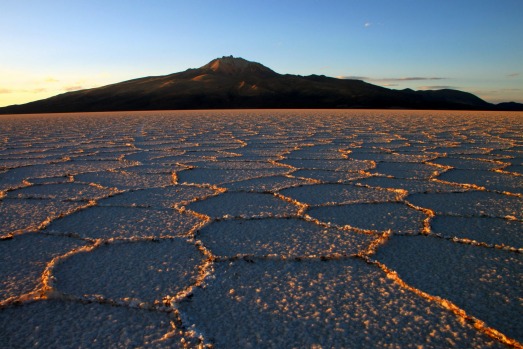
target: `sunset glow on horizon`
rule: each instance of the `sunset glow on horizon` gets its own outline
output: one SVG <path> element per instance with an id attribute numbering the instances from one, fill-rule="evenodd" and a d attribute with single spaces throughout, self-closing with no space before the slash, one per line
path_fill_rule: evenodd
<path id="1" fill-rule="evenodd" d="M 147 3 L 139 0 L 103 2 L 99 0 L 85 2 L 28 0 L 3 2 L 0 17 L 2 52 L 0 56 L 0 106 L 25 103 L 72 91 L 96 87 L 147 76 L 164 75 L 200 67 L 217 57 L 232 55 L 261 63 L 279 73 L 304 75 L 317 74 L 342 78 L 354 78 L 387 88 L 423 90 L 450 88 L 473 93 L 489 102 L 495 103 L 513 101 L 523 103 L 523 43 L 520 36 L 523 31 L 523 2 L 517 0 L 444 2 L 438 1 L 333 1 L 326 4 L 315 0 L 253 3 L 233 0 L 217 4 L 207 1 L 158 1 Z"/>

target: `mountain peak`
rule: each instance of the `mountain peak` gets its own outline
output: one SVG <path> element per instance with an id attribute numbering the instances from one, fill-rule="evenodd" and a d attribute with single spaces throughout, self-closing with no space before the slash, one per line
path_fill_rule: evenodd
<path id="1" fill-rule="evenodd" d="M 214 72 L 226 75 L 251 74 L 253 73 L 267 75 L 277 75 L 274 71 L 257 62 L 252 62 L 239 57 L 235 57 L 231 56 L 224 56 L 220 58 L 215 59 L 200 68 L 204 70 L 210 70 Z"/>

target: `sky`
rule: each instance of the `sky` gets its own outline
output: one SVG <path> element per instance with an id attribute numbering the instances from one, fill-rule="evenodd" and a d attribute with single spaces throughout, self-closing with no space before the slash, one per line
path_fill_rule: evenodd
<path id="1" fill-rule="evenodd" d="M 0 106 L 25 103 L 70 91 L 96 87 L 145 76 L 164 75 L 199 67 L 218 57 L 232 55 L 261 63 L 279 73 L 304 75 L 317 74 L 341 78 L 355 78 L 393 89 L 411 88 L 416 90 L 450 88 L 471 92 L 490 102 L 514 101 L 523 103 L 523 0 L 252 0 L 124 0 L 0 0 Z"/>

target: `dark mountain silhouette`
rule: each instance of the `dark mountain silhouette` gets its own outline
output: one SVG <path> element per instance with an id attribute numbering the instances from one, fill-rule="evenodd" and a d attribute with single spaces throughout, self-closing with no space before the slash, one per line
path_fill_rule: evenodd
<path id="1" fill-rule="evenodd" d="M 16 113 L 83 112 L 96 111 L 200 109 L 271 108 L 387 108 L 430 109 L 516 110 L 523 110 L 523 104 L 511 103 L 497 105 L 491 104 L 470 93 L 450 89 L 426 91 L 400 90 L 393 90 L 370 84 L 360 80 L 339 79 L 318 75 L 303 76 L 277 73 L 261 64 L 230 56 L 215 59 L 202 67 L 164 76 L 145 77 L 96 88 L 65 93 L 43 100 L 0 108 L 1 114 Z"/>

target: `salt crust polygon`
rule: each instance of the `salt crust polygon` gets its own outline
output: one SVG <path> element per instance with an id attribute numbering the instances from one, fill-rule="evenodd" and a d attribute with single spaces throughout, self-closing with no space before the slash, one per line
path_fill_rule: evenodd
<path id="1" fill-rule="evenodd" d="M 310 209 L 307 213 L 311 216 L 323 222 L 332 223 L 341 226 L 349 225 L 354 228 L 376 231 L 385 231 L 390 230 L 394 233 L 403 234 L 415 234 L 420 233 L 423 228 L 423 221 L 427 217 L 425 213 L 421 212 L 401 203 L 362 203 L 329 207 L 315 207 Z"/>
<path id="2" fill-rule="evenodd" d="M 287 262 L 270 260 L 249 262 L 241 260 L 234 262 L 217 264 L 213 279 L 205 289 L 196 289 L 192 298 L 179 306 L 187 324 L 194 324 L 207 340 L 218 348 L 243 347 L 269 348 L 284 347 L 361 347 L 384 348 L 413 347 L 424 345 L 435 347 L 447 347 L 451 342 L 453 347 L 467 348 L 474 347 L 501 347 L 489 338 L 476 332 L 471 325 L 459 322 L 455 315 L 401 288 L 391 280 L 386 278 L 378 268 L 365 264 L 362 260 L 349 259 L 329 262 L 315 261 Z"/>
<path id="3" fill-rule="evenodd" d="M 324 182 L 344 183 L 355 179 L 364 178 L 370 175 L 358 172 L 323 170 L 315 169 L 317 170 L 300 170 L 292 171 L 291 175 L 297 177 L 301 177 L 310 179 L 317 180 Z"/>
<path id="4" fill-rule="evenodd" d="M 79 182 L 89 183 L 93 183 L 110 188 L 116 188 L 121 190 L 150 188 L 157 187 L 161 187 L 173 184 L 173 179 L 170 173 L 162 173 L 158 174 L 154 173 L 148 173 L 146 174 L 122 171 L 113 172 L 106 171 L 102 172 L 87 173 L 75 176 L 75 180 Z"/>
<path id="5" fill-rule="evenodd" d="M 326 205 L 356 203 L 396 201 L 399 197 L 398 193 L 388 190 L 369 188 L 350 185 L 338 184 L 316 184 L 312 185 L 307 185 L 286 189 L 279 191 L 282 195 L 290 197 L 300 202 L 306 203 L 310 205 Z"/>
<path id="6" fill-rule="evenodd" d="M 520 320 L 523 309 L 521 302 L 523 267 L 523 255 L 496 249 L 478 248 L 474 246 L 462 244 L 456 244 L 443 239 L 423 236 L 394 236 L 382 247 L 378 251 L 375 258 L 397 272 L 400 278 L 409 284 L 434 296 L 438 296 L 451 301 L 469 313 L 509 336 L 519 341 L 523 340 L 523 333 Z"/>
<path id="7" fill-rule="evenodd" d="M 420 163 L 410 163 L 386 162 L 378 163 L 376 168 L 369 172 L 383 175 L 392 176 L 396 178 L 411 179 L 427 179 L 433 177 L 443 171 L 439 168 L 428 164 Z"/>
<path id="8" fill-rule="evenodd" d="M 309 159 L 285 159 L 278 162 L 289 165 L 299 169 L 317 169 L 322 170 L 345 171 L 355 171 L 368 170 L 374 167 L 374 163 L 372 161 L 362 160 L 350 160 L 346 159 L 340 160 L 335 160 Z"/>
<path id="9" fill-rule="evenodd" d="M 122 207 L 105 207 L 95 206 L 57 220 L 48 226 L 47 230 L 53 233 L 64 234 L 74 234 L 81 237 L 110 239 L 108 238 L 146 238 L 168 236 L 178 236 L 183 235 L 193 228 L 196 224 L 200 223 L 200 219 L 190 215 L 185 215 L 171 209 L 157 209 Z"/>
<path id="10" fill-rule="evenodd" d="M 42 224 L 46 224 L 49 220 L 57 218 L 61 215 L 85 205 L 85 203 L 79 202 L 66 202 L 58 200 L 40 199 L 13 199 L 5 198 L 0 201 L 0 235 L 3 236 L 13 233 L 38 229 Z"/>
<path id="11" fill-rule="evenodd" d="M 375 238 L 375 236 L 328 228 L 304 220 L 294 219 L 269 219 L 243 220 L 226 220 L 213 223 L 200 230 L 197 237 L 214 254 L 221 257 L 233 257 L 237 255 L 252 255 L 261 256 L 272 255 L 281 256 L 286 258 L 315 257 L 327 256 L 335 254 L 340 255 L 352 255 L 366 249 Z"/>
<path id="12" fill-rule="evenodd" d="M 59 291 L 79 297 L 94 295 L 101 295 L 105 298 L 115 300 L 128 299 L 152 303 L 156 301 L 161 302 L 164 297 L 173 296 L 194 284 L 198 273 L 198 268 L 203 262 L 204 257 L 194 245 L 182 239 L 169 239 L 156 242 L 141 242 L 117 243 L 101 246 L 87 253 L 78 253 L 61 262 L 54 270 L 55 286 Z"/>
<path id="13" fill-rule="evenodd" d="M 490 190 L 523 194 L 523 176 L 516 176 L 508 174 L 488 171 L 470 170 L 459 170 L 451 170 L 438 177 L 438 179 L 450 182 L 475 184 Z"/>
<path id="14" fill-rule="evenodd" d="M 62 200 L 87 201 L 100 199 L 107 196 L 113 191 L 86 184 L 72 183 L 60 183 L 56 184 L 36 185 L 19 189 L 14 191 L 9 192 L 8 197 L 22 199 L 47 199 Z"/>
<path id="15" fill-rule="evenodd" d="M 73 249 L 77 248 L 86 244 L 80 240 L 64 237 L 59 237 L 46 235 L 39 233 L 29 233 L 16 236 L 8 240 L 0 240 L 0 300 L 4 300 L 10 297 L 14 297 L 18 295 L 28 293 L 40 286 L 42 281 L 41 276 L 47 265 L 54 257 L 62 255 Z"/>
<path id="16" fill-rule="evenodd" d="M 523 248 L 523 222 L 514 220 L 509 220 L 500 218 L 478 217 L 440 216 L 434 217 L 431 221 L 431 225 L 432 231 L 443 236 L 454 237 L 482 242 L 492 245 L 507 246 L 518 248 Z"/>
<path id="17" fill-rule="evenodd" d="M 417 194 L 409 195 L 406 200 L 413 204 L 433 210 L 438 214 L 470 216 L 513 217 L 520 220 L 523 219 L 523 198 L 484 191 L 467 191 L 469 192 L 447 193 L 437 193 Z"/>
<path id="18" fill-rule="evenodd" d="M 393 178 L 376 176 L 359 179 L 352 181 L 355 183 L 366 186 L 383 188 L 398 189 L 405 190 L 410 193 L 439 192 L 450 192 L 465 191 L 465 189 L 455 185 L 433 181 L 411 179 Z"/>
<path id="19" fill-rule="evenodd" d="M 0 342 L 7 348 L 111 348 L 126 348 L 135 347 L 158 348 L 181 348 L 180 337 L 174 337 L 161 338 L 172 331 L 173 317 L 169 314 L 137 309 L 92 303 L 67 302 L 56 300 L 33 302 L 32 303 L 0 310 Z"/>
<path id="20" fill-rule="evenodd" d="M 187 208 L 214 218 L 231 217 L 273 217 L 297 214 L 298 208 L 296 205 L 282 200 L 271 194 L 236 192 L 228 192 L 223 194 L 189 204 Z"/>
<path id="21" fill-rule="evenodd" d="M 130 191 L 107 198 L 98 202 L 99 206 L 123 206 L 134 207 L 139 206 L 155 208 L 172 208 L 175 204 L 186 201 L 190 201 L 200 197 L 204 197 L 215 194 L 215 190 L 208 188 L 203 188 L 192 186 L 167 186 L 167 187 Z"/>
<path id="22" fill-rule="evenodd" d="M 278 175 L 282 175 L 290 172 L 290 169 L 282 167 L 276 167 L 269 169 L 213 169 L 197 168 L 180 172 L 178 173 L 179 183 L 213 184 L 218 185 L 231 182 L 242 181 L 257 178 Z"/>

